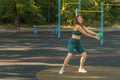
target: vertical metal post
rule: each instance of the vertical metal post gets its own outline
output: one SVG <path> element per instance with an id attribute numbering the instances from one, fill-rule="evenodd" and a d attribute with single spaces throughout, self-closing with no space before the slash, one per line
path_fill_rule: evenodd
<path id="1" fill-rule="evenodd" d="M 60 23 L 61 25 L 61 19 L 60 15 L 61 9 L 60 11 L 61 4 L 61 0 L 58 0 L 58 30 L 57 28 L 58 32 L 58 38 L 60 38 L 60 25 L 61 27 Z"/>
<path id="2" fill-rule="evenodd" d="M 103 37 L 103 39 L 100 40 L 100 45 L 103 45 L 104 40 L 104 4 L 105 3 L 101 2 L 101 22 L 100 27 L 101 25 L 100 30 Z"/>
<path id="3" fill-rule="evenodd" d="M 37 35 L 38 31 L 38 29 L 37 25 L 34 25 L 33 28 L 33 34 L 36 35 Z"/>
<path id="4" fill-rule="evenodd" d="M 81 10 L 81 0 L 79 0 L 78 3 L 78 10 Z M 77 12 L 77 15 L 81 15 L 81 13 L 79 12 Z"/>
<path id="5" fill-rule="evenodd" d="M 76 12 L 75 14 L 77 17 L 78 13 L 78 8 L 76 8 Z"/>

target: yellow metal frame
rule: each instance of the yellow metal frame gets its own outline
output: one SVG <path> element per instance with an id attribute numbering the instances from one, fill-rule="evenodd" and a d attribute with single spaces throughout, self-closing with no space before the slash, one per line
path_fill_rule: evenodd
<path id="1" fill-rule="evenodd" d="M 70 2 L 68 3 L 63 3 L 66 4 L 78 4 L 78 2 Z"/>
<path id="2" fill-rule="evenodd" d="M 78 2 L 65 2 L 65 0 L 62 0 L 63 5 L 66 4 L 78 4 Z"/>
<path id="3" fill-rule="evenodd" d="M 98 12 L 99 13 L 104 11 L 98 10 L 75 10 L 75 12 Z"/>
<path id="4" fill-rule="evenodd" d="M 120 4 L 103 4 L 106 6 L 120 6 Z"/>
<path id="5" fill-rule="evenodd" d="M 62 10 L 65 5 L 73 4 L 77 4 L 78 5 L 80 3 L 76 2 L 65 2 L 65 0 L 62 0 Z"/>

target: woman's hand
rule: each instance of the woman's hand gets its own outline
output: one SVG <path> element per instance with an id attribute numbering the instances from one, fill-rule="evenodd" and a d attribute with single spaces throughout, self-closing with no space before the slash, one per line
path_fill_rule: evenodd
<path id="1" fill-rule="evenodd" d="M 101 39 L 99 37 L 95 36 L 94 38 L 99 41 Z"/>

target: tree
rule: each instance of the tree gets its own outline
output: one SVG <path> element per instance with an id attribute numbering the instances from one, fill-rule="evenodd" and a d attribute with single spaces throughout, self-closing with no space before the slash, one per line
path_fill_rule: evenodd
<path id="1" fill-rule="evenodd" d="M 40 8 L 36 6 L 34 0 L 1 0 L 0 2 L 0 6 L 1 10 L 0 13 L 2 17 L 1 18 L 3 19 L 11 17 L 12 19 L 11 20 L 13 21 L 15 28 L 20 27 L 20 16 L 24 14 L 26 12 L 32 13 L 33 14 L 37 13 L 37 12 L 39 9 Z"/>

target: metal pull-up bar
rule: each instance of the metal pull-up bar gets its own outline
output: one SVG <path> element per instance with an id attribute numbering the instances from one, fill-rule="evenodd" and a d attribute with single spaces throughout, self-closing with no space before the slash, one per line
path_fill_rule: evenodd
<path id="1" fill-rule="evenodd" d="M 77 10 L 74 12 L 89 12 L 91 13 L 94 12 L 92 13 L 97 12 L 99 13 L 104 11 L 98 10 Z"/>
<path id="2" fill-rule="evenodd" d="M 120 4 L 104 4 L 104 6 L 120 6 Z"/>

